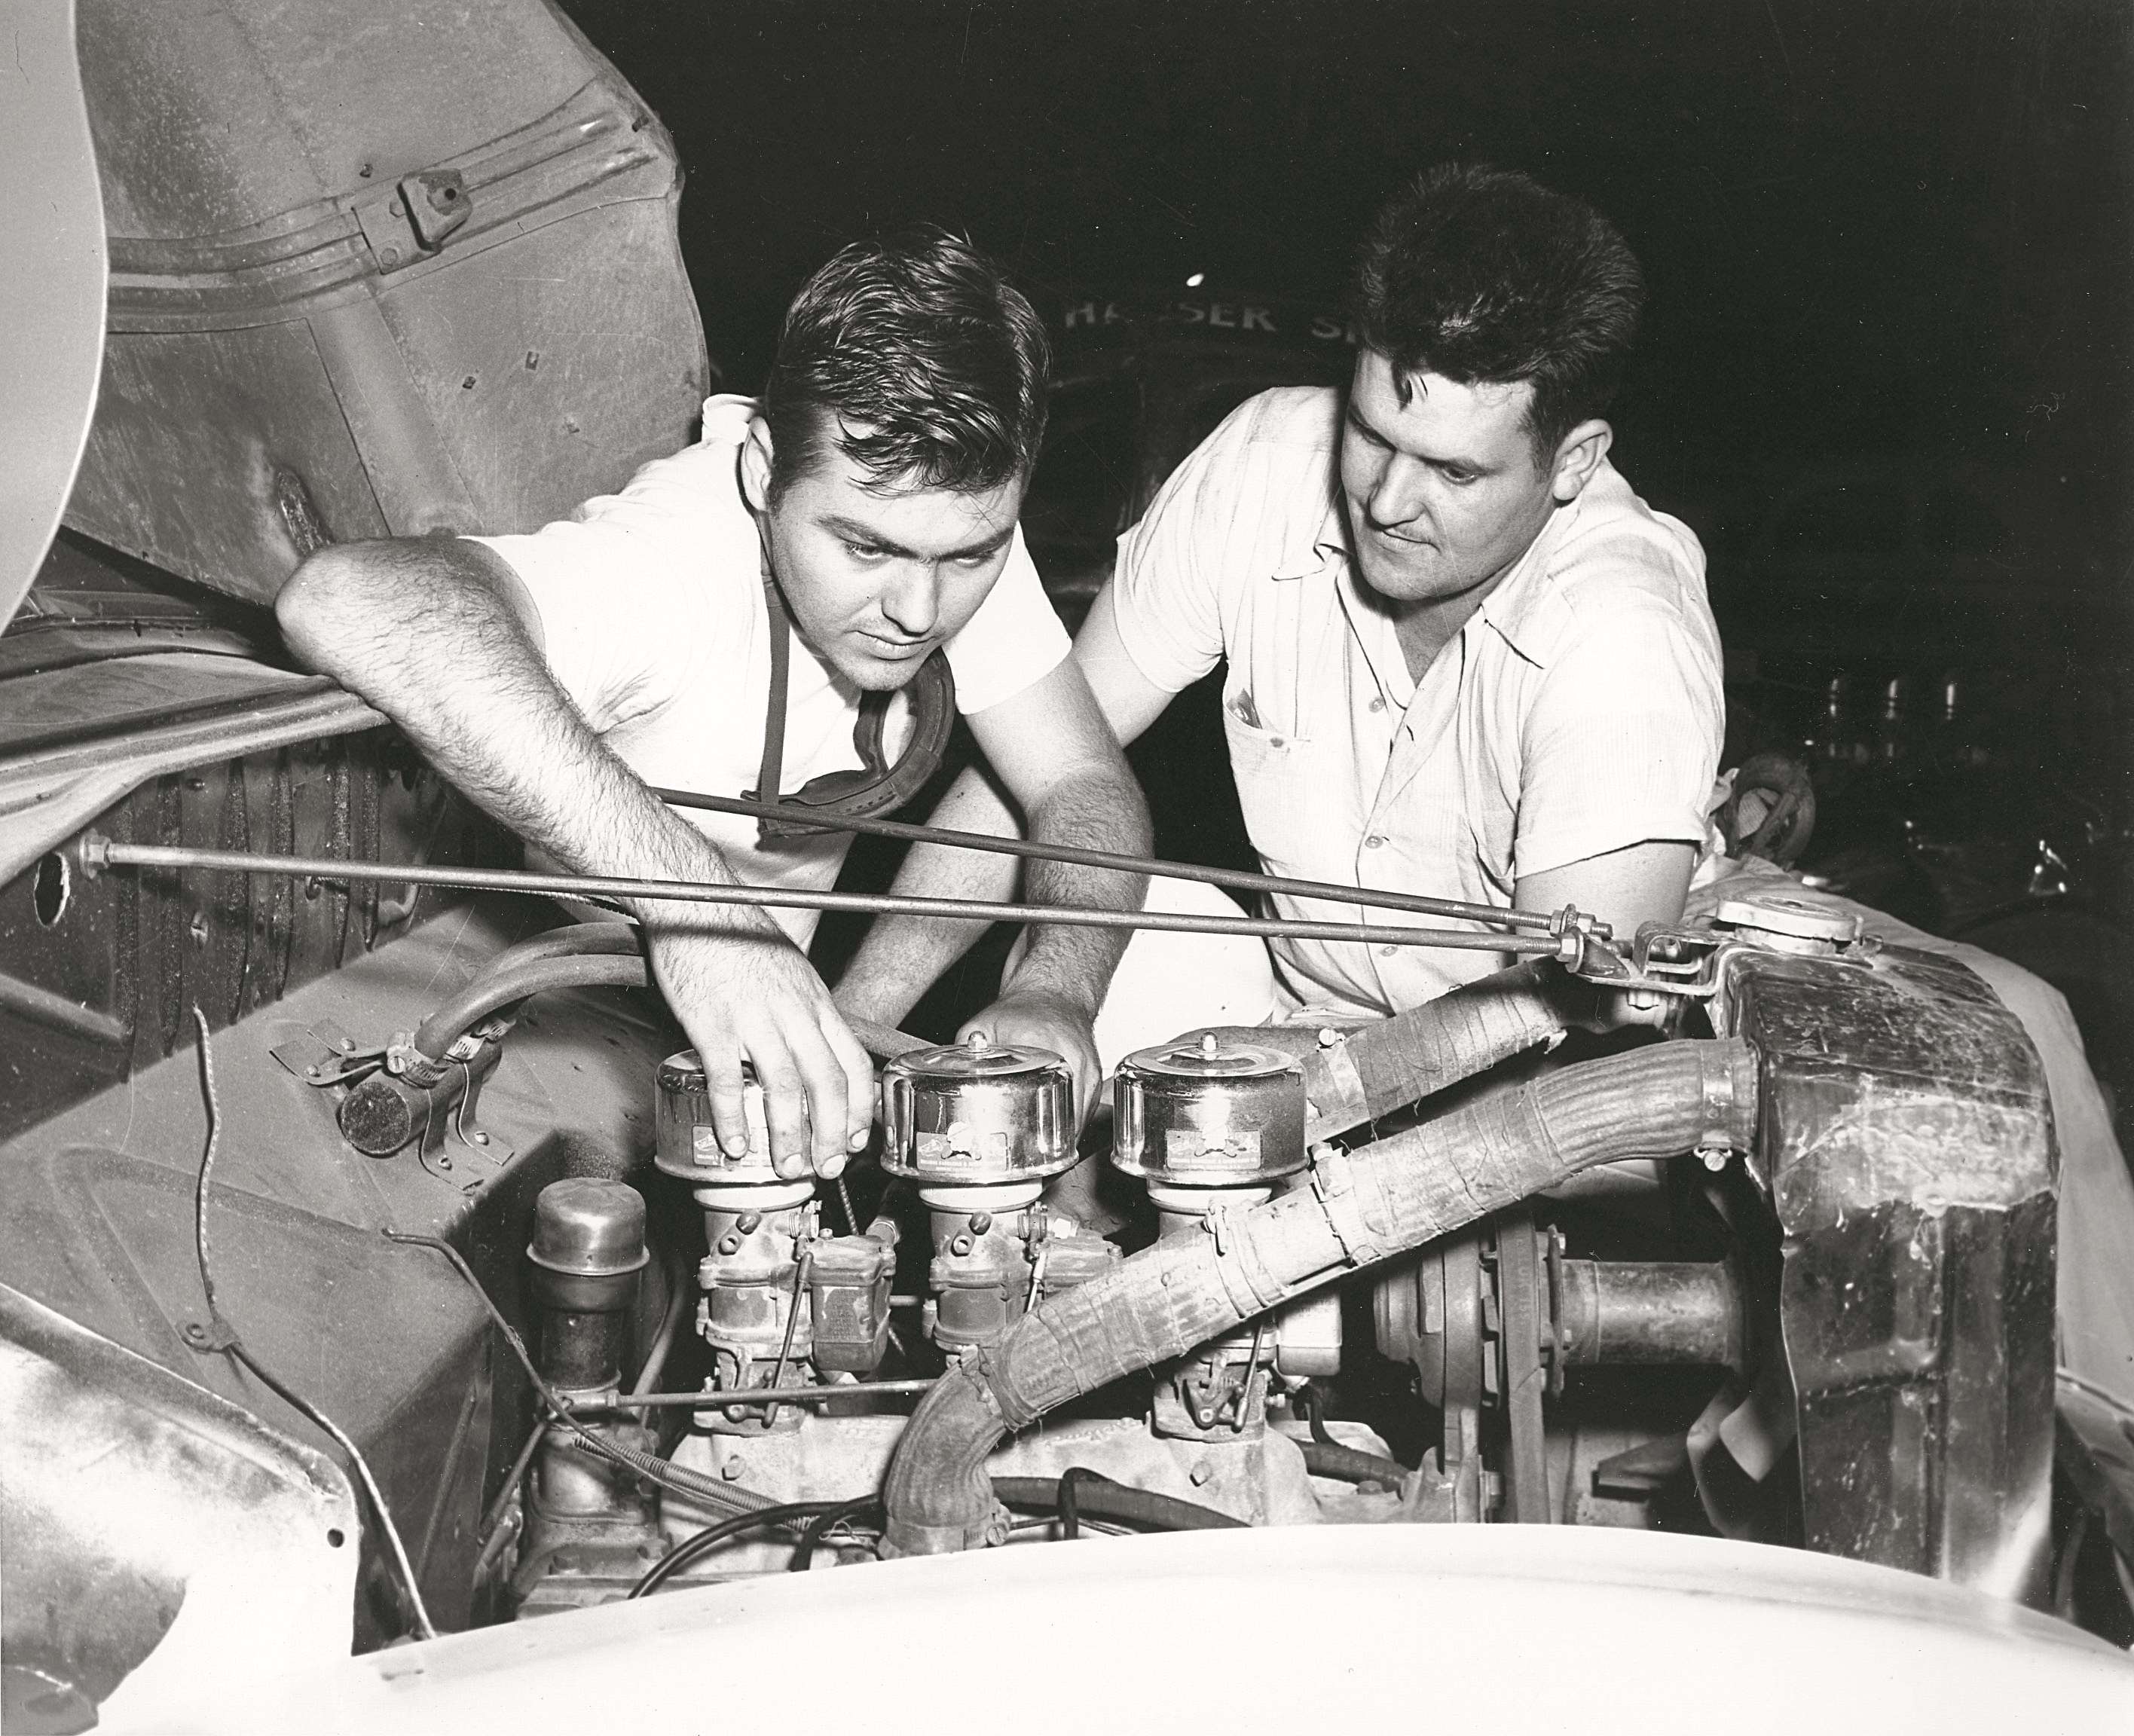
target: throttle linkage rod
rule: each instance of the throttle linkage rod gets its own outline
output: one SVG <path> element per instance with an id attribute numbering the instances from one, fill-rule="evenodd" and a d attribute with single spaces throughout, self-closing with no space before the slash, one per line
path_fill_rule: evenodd
<path id="1" fill-rule="evenodd" d="M 1253 891 L 1277 893 L 1339 904 L 1364 905 L 1485 923 L 1504 928 L 1544 930 L 1553 935 L 1581 926 L 1600 938 L 1609 938 L 1609 931 L 1569 906 L 1552 914 L 1382 889 L 1340 885 L 1140 857 L 1082 847 L 850 815 L 818 813 L 795 806 L 654 787 L 651 792 L 670 806 L 780 821 L 825 832 L 847 832 L 1018 857 L 1156 875 Z"/>
<path id="2" fill-rule="evenodd" d="M 1572 907 L 1541 919 L 1552 933 L 1486 933 L 1460 930 L 1245 917 L 1236 918 L 763 887 L 723 883 L 543 874 L 519 870 L 391 863 L 118 842 L 91 831 L 81 837 L 76 853 L 80 869 L 91 877 L 108 868 L 190 869 L 345 882 L 375 882 L 565 897 L 682 901 L 762 908 L 785 908 L 1100 928 L 1291 938 L 1552 957 L 1575 968 L 1584 960 L 1587 941 L 1601 939 L 1600 927 Z M 1499 922 L 1515 917 L 1531 923 L 1533 914 L 1433 899 L 1427 913 Z M 1170 864 L 1121 857 L 1112 861 L 1144 872 L 1167 872 Z M 1345 896 L 1357 890 L 1327 888 Z"/>

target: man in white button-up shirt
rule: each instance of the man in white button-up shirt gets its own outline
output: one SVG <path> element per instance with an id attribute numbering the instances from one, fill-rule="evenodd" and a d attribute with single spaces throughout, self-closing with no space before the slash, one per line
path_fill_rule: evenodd
<path id="1" fill-rule="evenodd" d="M 1093 607 L 1075 653 L 1116 731 L 1131 742 L 1182 689 L 1225 660 L 1224 713 L 1231 764 L 1254 846 L 1272 874 L 1547 910 L 1571 902 L 1630 933 L 1641 921 L 1678 919 L 1702 843 L 1724 725 L 1719 643 L 1705 595 L 1702 550 L 1686 527 L 1645 507 L 1607 460 L 1613 432 L 1603 417 L 1632 337 L 1643 292 L 1635 259 L 1605 219 L 1517 174 L 1456 166 L 1429 171 L 1386 208 L 1364 249 L 1357 301 L 1362 345 L 1349 390 L 1277 389 L 1245 403 L 1182 465 L 1121 543 L 1115 576 Z M 1491 953 L 1278 939 L 1270 943 L 1272 992 L 1246 1017 L 1365 1018 L 1412 1006 L 1508 962 Z M 1199 1022 L 1234 1021 L 1241 1008 L 1205 1005 L 1207 941 L 1145 937 L 1129 949 L 1098 1039 L 1108 1055 Z M 1279 897 L 1279 914 L 1396 926 L 1420 920 L 1391 910 Z M 968 801 L 965 823 L 990 819 Z"/>
<path id="2" fill-rule="evenodd" d="M 936 230 L 845 249 L 806 285 L 789 312 L 764 402 L 713 398 L 697 446 L 645 465 L 625 488 L 529 535 L 366 542 L 321 550 L 284 587 L 277 605 L 292 648 L 384 710 L 457 787 L 550 857 L 586 874 L 828 888 L 846 841 L 815 836 L 759 849 L 752 822 L 669 808 L 647 784 L 732 796 L 769 771 L 782 793 L 861 764 L 855 731 L 862 695 L 903 689 L 940 649 L 973 736 L 1037 836 L 1132 854 L 1148 849 L 1146 805 L 1088 690 L 1021 542 L 1016 514 L 1044 423 L 1046 345 L 1029 304 L 962 242 Z M 731 907 L 645 901 L 636 907 L 658 984 L 703 1060 L 721 1144 L 745 1150 L 742 1062 L 761 1079 L 773 1155 L 783 1171 L 835 1174 L 872 1124 L 872 1067 L 797 945 L 813 919 Z M 1085 1103 L 1096 1070 L 1089 1025 L 1120 949 L 1113 933 L 1040 927 L 983 1022 L 992 1036 L 1060 1049 L 1077 1063 Z M 1139 877 L 1048 864 L 1031 877 L 1036 902 L 1131 906 Z M 781 764 L 764 761 L 775 638 L 790 620 Z"/>

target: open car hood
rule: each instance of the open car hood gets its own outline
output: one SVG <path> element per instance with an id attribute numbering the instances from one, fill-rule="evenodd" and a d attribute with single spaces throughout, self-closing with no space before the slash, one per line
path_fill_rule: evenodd
<path id="1" fill-rule="evenodd" d="M 42 561 L 74 484 L 95 403 L 103 347 L 107 254 L 102 205 L 75 42 L 73 0 L 24 0 L 9 10 L 13 57 L 21 77 L 9 79 L 7 99 L 0 104 L 0 159 L 9 169 L 0 179 L 0 232 L 9 239 L 0 252 L 0 627 L 12 618 Z"/>

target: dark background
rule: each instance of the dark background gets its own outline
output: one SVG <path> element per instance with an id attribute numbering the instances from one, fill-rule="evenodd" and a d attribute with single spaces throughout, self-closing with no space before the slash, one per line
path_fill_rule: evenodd
<path id="1" fill-rule="evenodd" d="M 2134 1097 L 2134 700 L 2127 585 L 2134 499 L 2134 7 L 2098 0 L 1698 0 L 1573 5 L 1101 0 L 717 4 L 710 0 L 562 0 L 672 129 L 688 175 L 681 231 L 712 356 L 735 390 L 756 386 L 786 299 L 825 256 L 852 237 L 925 218 L 962 229 L 1008 263 L 1045 312 L 1113 292 L 1224 297 L 1339 306 L 1357 237 L 1383 198 L 1421 166 L 1456 157 L 1522 168 L 1611 215 L 1646 267 L 1649 306 L 1629 385 L 1615 408 L 1617 463 L 1639 492 L 1698 531 L 1729 660 L 1730 763 L 1774 743 L 1811 763 L 1824 806 L 1811 867 L 1875 905 L 2025 958 L 2076 1000 L 2098 1061 L 2117 1053 Z M 1243 847 L 1200 754 L 1137 754 L 1166 848 L 1211 860 Z M 2045 906 L 2088 914 L 2040 939 L 2013 932 Z M 1942 717 L 1943 692 L 1962 692 L 1962 717 Z"/>
<path id="2" fill-rule="evenodd" d="M 1340 297 L 1354 242 L 1376 203 L 1417 166 L 1456 156 L 1523 168 L 1613 216 L 1647 266 L 1652 299 L 1639 363 L 1618 415 L 1622 468 L 1655 499 L 1719 467 L 1896 449 L 2008 461 L 2050 477 L 2056 510 L 2082 524 L 2074 553 L 2096 583 L 2122 577 L 2127 486 L 2134 12 L 2090 0 L 1609 4 L 1075 2 L 726 4 L 568 0 L 567 8 L 664 118 L 687 166 L 682 231 L 714 357 L 743 390 L 759 377 L 783 303 L 810 268 L 854 234 L 922 217 L 967 229 L 1034 287 L 1185 279 L 1311 300 Z"/>

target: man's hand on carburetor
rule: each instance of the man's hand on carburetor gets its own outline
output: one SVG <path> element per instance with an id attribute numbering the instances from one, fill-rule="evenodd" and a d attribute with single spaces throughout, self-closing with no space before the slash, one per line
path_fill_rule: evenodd
<path id="1" fill-rule="evenodd" d="M 990 776 L 973 767 L 957 779 L 929 817 L 934 826 L 1002 837 L 1022 834 L 1036 841 L 1144 858 L 1153 843 L 1146 801 L 1075 661 L 1069 658 L 1022 693 L 968 717 Z M 989 1042 L 1035 1045 L 1060 1054 L 1074 1070 L 1078 1126 L 1092 1110 L 1101 1078 L 1093 1032 L 1094 1019 L 1126 943 L 1122 929 L 1032 924 L 1006 972 L 998 998 L 962 1025 L 959 1039 L 982 1030 Z M 897 914 L 876 920 L 838 987 L 835 1002 L 845 1015 L 893 1025 L 983 930 L 979 923 Z M 1011 858 L 927 842 L 910 850 L 892 890 L 905 895 L 1005 902 L 1016 892 L 1017 866 Z M 1138 909 L 1147 886 L 1142 875 L 1040 859 L 1023 865 L 1021 893 L 1028 904 L 1122 910 Z M 1026 823 L 1019 826 L 1009 803 L 1021 808 Z"/>
<path id="2" fill-rule="evenodd" d="M 744 1104 L 742 1063 L 751 1066 L 760 1087 L 773 1166 L 780 1175 L 836 1177 L 867 1139 L 872 1120 L 873 1075 L 871 1061 L 833 1004 L 828 991 L 799 948 L 768 919 L 736 923 L 736 912 L 640 907 L 654 977 L 704 1066 L 717 1138 L 729 1155 L 744 1151 L 751 1137 Z"/>
<path id="3" fill-rule="evenodd" d="M 981 1033 L 990 1044 L 1031 1046 L 1053 1051 L 1065 1058 L 1074 1073 L 1076 1123 L 1085 1122 L 1096 1102 L 1103 1076 L 1094 1035 L 1094 1008 L 1063 989 L 1035 986 L 1007 986 L 999 999 L 964 1022 L 956 1034 L 959 1043 Z"/>

